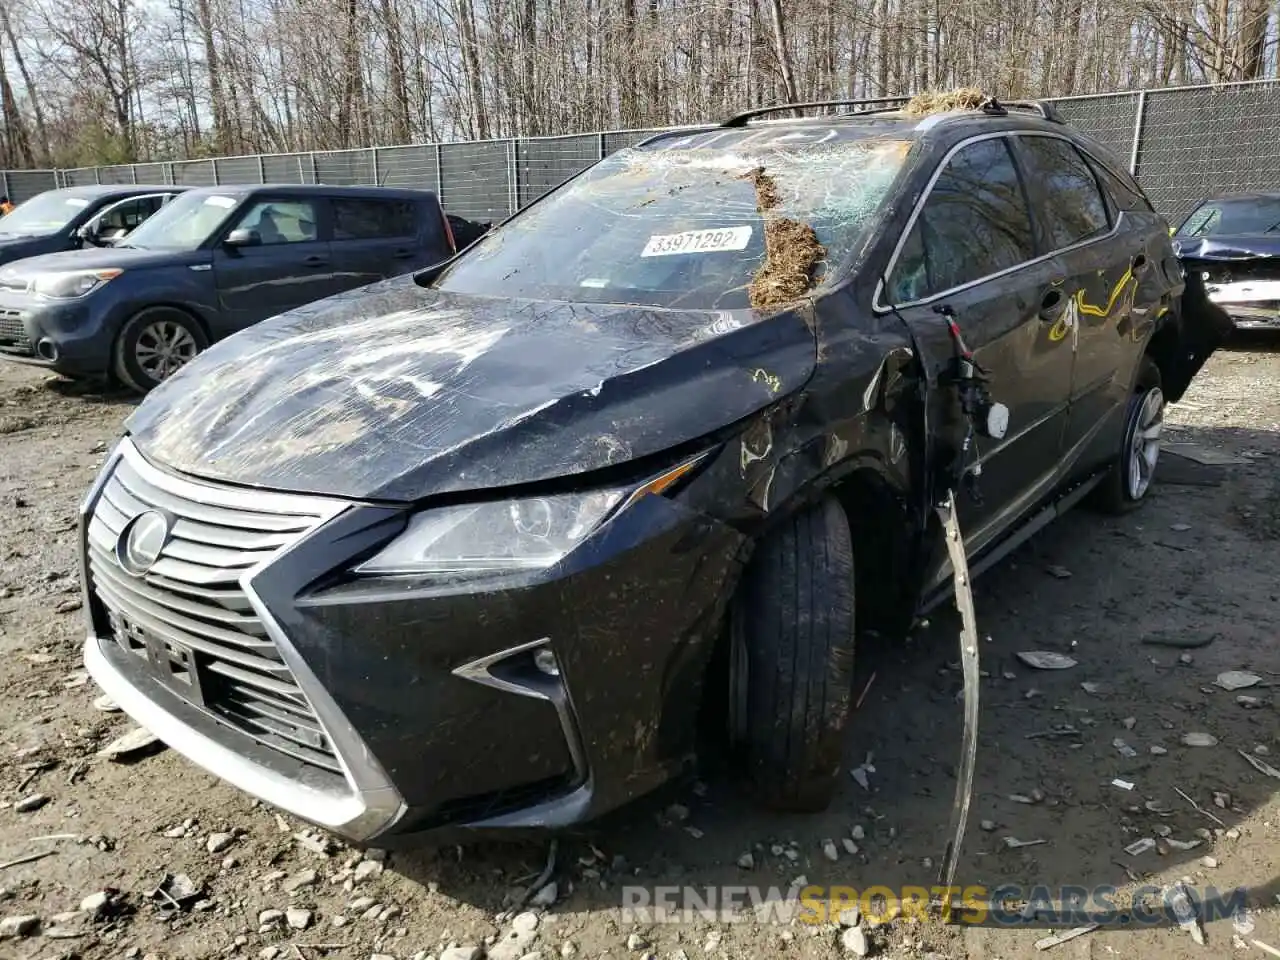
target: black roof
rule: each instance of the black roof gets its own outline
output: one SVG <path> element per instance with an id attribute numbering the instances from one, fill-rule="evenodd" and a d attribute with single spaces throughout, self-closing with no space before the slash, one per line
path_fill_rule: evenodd
<path id="1" fill-rule="evenodd" d="M 420 199 L 426 196 L 435 197 L 434 191 L 396 187 L 356 186 L 321 184 L 308 184 L 269 183 L 265 184 L 230 184 L 195 188 L 192 192 L 200 194 L 243 197 L 251 193 L 267 191 L 279 196 L 313 196 L 318 195 L 355 198 L 364 197 L 388 199 Z"/>
<path id="2" fill-rule="evenodd" d="M 820 128 L 825 142 L 865 139 L 915 140 L 943 125 L 998 129 L 1038 129 L 1062 132 L 1065 126 L 1048 107 L 1043 114 L 1039 104 L 1016 102 L 1002 105 L 1000 112 L 979 109 L 959 109 L 919 115 L 895 108 L 866 111 L 849 110 L 842 113 L 801 117 L 757 118 L 740 115 L 725 123 L 661 132 L 641 142 L 639 148 L 671 149 L 709 147 L 728 148 L 743 142 L 760 143 L 762 135 L 775 134 L 777 145 L 782 146 L 789 135 L 795 135 L 796 144 L 813 144 L 812 139 L 802 136 Z"/>

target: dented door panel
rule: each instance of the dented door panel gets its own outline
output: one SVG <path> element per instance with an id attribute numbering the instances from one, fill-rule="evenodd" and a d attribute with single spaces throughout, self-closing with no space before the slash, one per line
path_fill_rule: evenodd
<path id="1" fill-rule="evenodd" d="M 1053 262 L 1043 261 L 940 299 L 955 312 L 963 334 L 979 365 L 988 373 L 991 397 L 1009 407 L 1009 425 L 1001 440 L 979 438 L 966 469 L 972 475 L 975 461 L 982 465 L 976 482 L 983 502 L 961 496 L 958 510 L 971 549 L 979 549 L 1047 492 L 1055 473 L 1067 413 L 1071 371 L 1070 342 L 1052 336 L 1053 324 L 1041 318 L 1040 306 L 1058 278 Z M 929 306 L 912 307 L 901 312 L 934 363 L 929 378 L 944 381 L 954 351 L 944 319 Z M 948 451 L 958 446 L 966 424 L 954 405 L 950 391 L 943 390 L 938 401 L 946 403 L 945 421 L 935 428 L 944 437 Z"/>

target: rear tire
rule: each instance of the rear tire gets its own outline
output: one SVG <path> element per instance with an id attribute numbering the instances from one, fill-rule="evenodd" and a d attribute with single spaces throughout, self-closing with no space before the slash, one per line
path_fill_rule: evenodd
<path id="1" fill-rule="evenodd" d="M 113 353 L 112 371 L 124 385 L 139 393 L 147 393 L 208 347 L 208 340 L 199 322 L 182 310 L 170 307 L 151 307 L 142 310 L 127 321 L 117 337 Z"/>
<path id="2" fill-rule="evenodd" d="M 830 497 L 794 516 L 758 546 L 735 597 L 730 613 L 730 736 L 750 790 L 763 804 L 781 810 L 813 812 L 827 808 L 836 790 L 852 696 L 854 657 L 854 560 L 849 526 L 841 505 Z"/>
<path id="3" fill-rule="evenodd" d="M 1159 369 L 1150 357 L 1143 357 L 1134 389 L 1127 406 L 1119 454 L 1097 491 L 1096 503 L 1099 508 L 1114 515 L 1124 513 L 1139 506 L 1149 493 L 1159 456 L 1165 405 Z"/>

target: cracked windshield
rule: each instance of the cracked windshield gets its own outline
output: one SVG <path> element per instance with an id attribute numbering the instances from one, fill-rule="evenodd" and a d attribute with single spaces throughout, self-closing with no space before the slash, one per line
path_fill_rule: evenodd
<path id="1" fill-rule="evenodd" d="M 772 306 L 802 297 L 846 262 L 863 241 L 868 224 L 905 160 L 910 144 L 899 140 L 846 140 L 820 144 L 736 150 L 733 145 L 662 150 L 627 150 L 615 154 L 502 230 L 490 235 L 441 279 L 439 288 L 455 292 L 540 299 L 639 304 L 688 309 L 725 309 Z"/>

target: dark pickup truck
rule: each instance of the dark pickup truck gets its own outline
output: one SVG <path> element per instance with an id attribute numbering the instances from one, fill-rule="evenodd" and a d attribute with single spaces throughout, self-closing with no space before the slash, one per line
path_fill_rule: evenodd
<path id="1" fill-rule="evenodd" d="M 0 269 L 0 358 L 43 365 L 71 377 L 112 377 L 139 392 L 148 391 L 217 340 L 287 310 L 380 280 L 441 263 L 455 254 L 453 234 L 434 193 L 419 190 L 311 185 L 253 185 L 193 189 L 181 195 L 127 237 L 106 249 L 81 250 L 36 257 Z"/>

